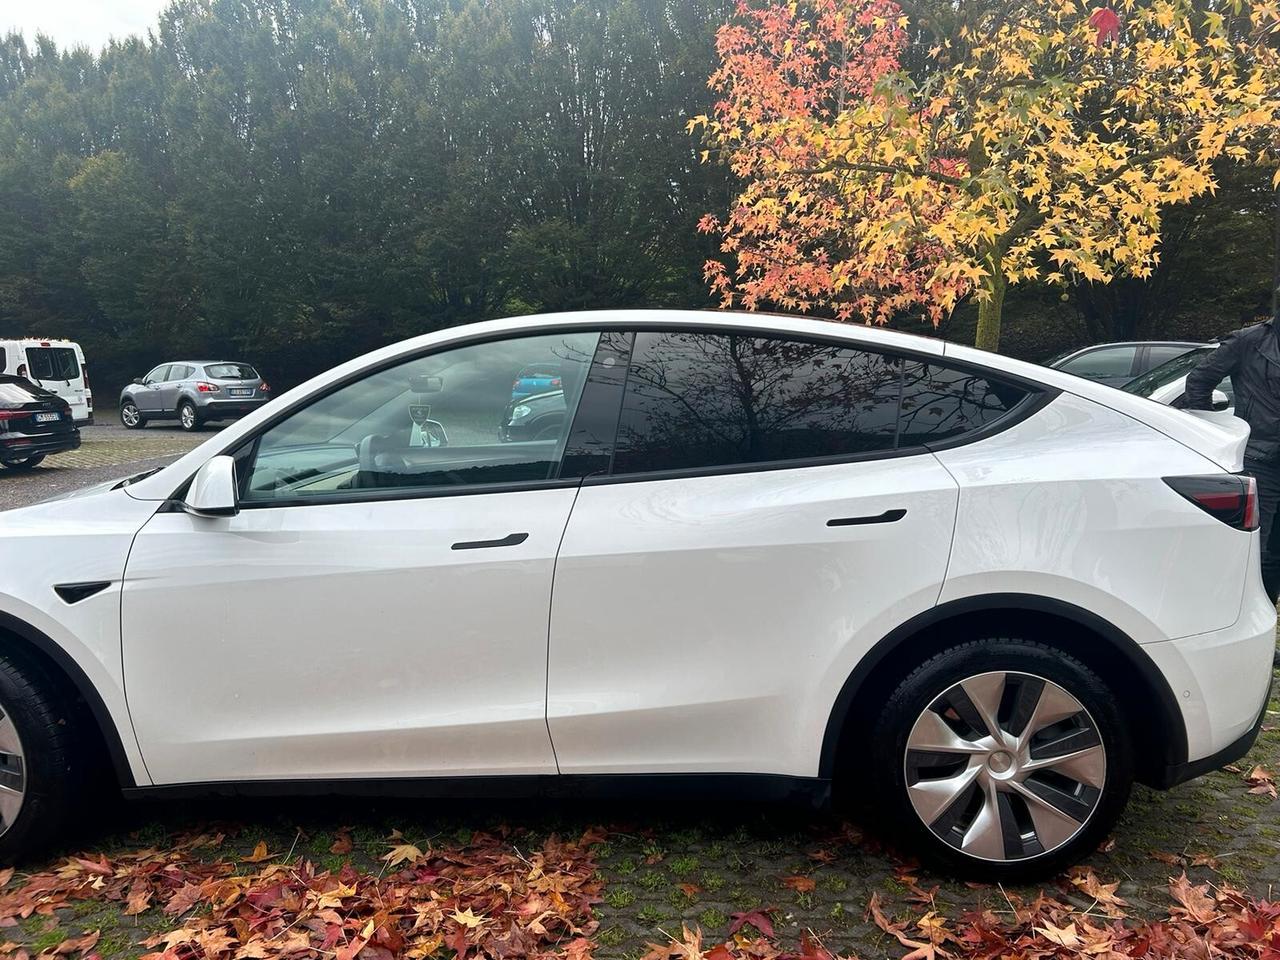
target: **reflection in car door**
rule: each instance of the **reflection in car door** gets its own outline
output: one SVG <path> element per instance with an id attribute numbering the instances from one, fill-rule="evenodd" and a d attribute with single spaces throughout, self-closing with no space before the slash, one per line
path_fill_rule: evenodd
<path id="1" fill-rule="evenodd" d="M 944 578 L 957 504 L 957 485 L 930 452 L 894 450 L 903 362 L 854 349 L 716 333 L 642 331 L 637 335 L 621 412 L 612 476 L 589 476 L 583 483 L 559 552 L 552 608 L 548 685 L 548 722 L 561 773 L 715 772 L 817 775 L 824 728 L 839 690 L 866 649 L 911 615 L 934 605 Z"/>
<path id="2" fill-rule="evenodd" d="M 366 778 L 556 773 L 545 721 L 546 647 L 554 557 L 577 490 L 577 481 L 554 476 L 561 443 L 500 444 L 495 435 L 499 415 L 509 401 L 513 372 L 529 359 L 541 359 L 528 337 L 460 348 L 474 353 L 445 372 L 443 390 L 429 395 L 434 413 L 448 425 L 453 447 L 429 448 L 414 440 L 411 408 L 424 401 L 408 385 L 423 386 L 434 356 L 377 372 L 309 403 L 238 454 L 246 480 L 239 514 L 211 519 L 162 509 L 138 533 L 129 558 L 122 601 L 123 652 L 129 707 L 147 769 L 157 784 L 213 780 Z M 314 470 L 318 437 L 338 423 L 354 424 L 342 438 L 349 470 Z M 544 479 L 467 485 L 470 475 L 532 478 L 535 468 Z M 274 439 L 273 466 L 259 470 L 252 459 Z M 591 341 L 575 345 L 589 362 L 596 334 L 575 334 Z M 282 467 L 291 444 L 301 451 L 298 467 Z M 468 464 L 468 435 L 476 441 Z"/>

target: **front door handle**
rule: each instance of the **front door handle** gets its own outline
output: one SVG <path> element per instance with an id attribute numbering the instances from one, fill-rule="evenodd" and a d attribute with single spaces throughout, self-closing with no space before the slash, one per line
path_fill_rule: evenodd
<path id="1" fill-rule="evenodd" d="M 880 514 L 876 515 L 835 518 L 828 520 L 827 525 L 831 527 L 887 523 L 895 522 L 905 517 L 907 510 L 898 508 L 886 510 Z"/>
<path id="2" fill-rule="evenodd" d="M 452 550 L 463 550 L 513 546 L 522 544 L 530 534 L 523 532 L 510 534 L 500 539 L 456 542 L 452 546 Z"/>

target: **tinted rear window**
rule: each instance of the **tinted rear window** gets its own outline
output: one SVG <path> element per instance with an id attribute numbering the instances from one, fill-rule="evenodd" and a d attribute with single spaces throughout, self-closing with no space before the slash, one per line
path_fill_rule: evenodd
<path id="1" fill-rule="evenodd" d="M 36 379 L 71 380 L 80 377 L 80 369 L 75 350 L 68 347 L 33 347 L 26 350 L 29 374 Z"/>
<path id="2" fill-rule="evenodd" d="M 246 364 L 228 363 L 209 365 L 205 367 L 207 375 L 214 379 L 241 380 L 258 379 L 258 374 L 252 366 Z"/>
<path id="3" fill-rule="evenodd" d="M 643 332 L 637 335 L 621 413 L 614 459 L 614 473 L 633 473 L 816 458 L 888 450 L 894 447 L 901 361 L 850 347 L 735 334 L 684 332 Z"/>
<path id="4" fill-rule="evenodd" d="M 935 363 L 912 360 L 905 363 L 900 428 L 898 446 L 908 447 L 950 439 L 982 428 L 1002 418 L 1030 395 L 1027 389 L 990 379 L 978 373 L 941 366 Z"/>

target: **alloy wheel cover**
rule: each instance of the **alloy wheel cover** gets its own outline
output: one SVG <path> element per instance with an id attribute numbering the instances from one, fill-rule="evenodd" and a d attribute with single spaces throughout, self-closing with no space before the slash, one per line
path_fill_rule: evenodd
<path id="1" fill-rule="evenodd" d="M 0 835 L 8 831 L 16 820 L 21 810 L 25 796 L 25 755 L 21 740 L 9 712 L 0 703 Z"/>
<path id="2" fill-rule="evenodd" d="M 1049 854 L 1077 837 L 1098 806 L 1106 784 L 1106 751 L 1093 718 L 1079 700 L 1056 683 L 1027 672 L 1000 671 L 973 675 L 947 688 L 918 716 L 907 739 L 904 761 L 906 790 L 915 813 L 938 839 L 971 858 L 995 862 L 1025 860 Z"/>

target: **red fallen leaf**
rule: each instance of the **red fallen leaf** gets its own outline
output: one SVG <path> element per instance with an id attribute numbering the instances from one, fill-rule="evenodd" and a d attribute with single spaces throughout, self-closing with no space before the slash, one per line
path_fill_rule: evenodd
<path id="1" fill-rule="evenodd" d="M 1095 45 L 1100 48 L 1108 41 L 1118 42 L 1120 30 L 1120 21 L 1116 12 L 1109 7 L 1103 7 L 1093 12 L 1089 19 L 1089 23 L 1096 31 Z"/>
<path id="2" fill-rule="evenodd" d="M 677 886 L 685 896 L 690 899 L 694 899 L 698 893 L 702 892 L 702 888 L 696 884 L 692 883 L 682 883 Z"/>
<path id="3" fill-rule="evenodd" d="M 808 853 L 808 858 L 818 863 L 831 863 L 838 859 L 838 855 L 833 851 L 827 848 L 822 848 Z"/>
<path id="4" fill-rule="evenodd" d="M 733 955 L 726 945 L 722 943 L 703 954 L 704 960 L 735 960 Z"/>
<path id="5" fill-rule="evenodd" d="M 734 935 L 746 925 L 751 925 L 766 937 L 772 939 L 776 936 L 769 914 L 775 912 L 777 908 L 770 906 L 731 915 L 731 923 L 729 929 L 730 936 Z"/>
<path id="6" fill-rule="evenodd" d="M 353 849 L 353 841 L 349 832 L 345 830 L 338 830 L 335 841 L 329 848 L 329 852 L 338 855 L 345 855 L 351 853 Z"/>
<path id="7" fill-rule="evenodd" d="M 813 891 L 816 887 L 816 881 L 809 877 L 797 875 L 785 877 L 781 881 L 783 885 L 800 893 L 805 893 Z"/>
<path id="8" fill-rule="evenodd" d="M 807 930 L 801 936 L 799 954 L 784 955 L 777 960 L 834 960 L 833 955 L 825 949 L 811 931 Z"/>

